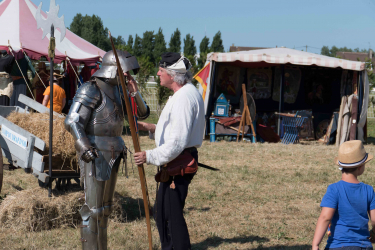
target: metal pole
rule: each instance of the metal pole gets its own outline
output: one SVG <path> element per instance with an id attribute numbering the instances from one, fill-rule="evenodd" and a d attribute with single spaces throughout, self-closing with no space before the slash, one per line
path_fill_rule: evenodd
<path id="1" fill-rule="evenodd" d="M 281 65 L 280 68 L 280 72 L 281 76 L 280 81 L 280 91 L 279 108 L 279 113 L 283 113 L 284 111 L 284 94 L 285 76 L 285 65 Z M 278 135 L 281 136 L 281 128 L 282 118 L 279 114 L 278 125 Z"/>
<path id="2" fill-rule="evenodd" d="M 49 181 L 48 188 L 49 186 L 48 193 L 48 197 L 52 197 L 52 145 L 53 125 L 53 80 L 54 66 L 54 62 L 53 58 L 50 58 L 50 115 L 49 134 Z M 54 26 L 52 23 L 51 30 L 51 38 L 55 37 L 54 36 Z"/>

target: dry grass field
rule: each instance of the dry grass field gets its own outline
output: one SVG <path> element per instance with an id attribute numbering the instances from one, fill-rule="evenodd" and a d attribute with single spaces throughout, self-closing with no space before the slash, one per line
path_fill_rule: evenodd
<path id="1" fill-rule="evenodd" d="M 332 162 L 338 150 L 333 146 L 326 146 L 315 143 L 292 145 L 286 146 L 282 144 L 259 144 L 226 142 L 212 143 L 205 141 L 199 152 L 199 162 L 222 169 L 218 173 L 201 168 L 193 180 L 188 195 L 185 212 L 192 243 L 192 249 L 282 249 L 292 250 L 303 249 L 311 249 L 310 245 L 320 210 L 319 204 L 329 184 L 340 180 L 341 173 Z M 77 228 L 77 212 L 80 203 L 77 198 L 82 195 L 77 184 L 71 192 L 54 192 L 54 196 L 50 201 L 47 197 L 47 191 L 40 188 L 35 177 L 20 170 L 4 171 L 4 185 L 1 193 L 0 216 L 0 249 L 80 249 L 79 232 Z M 143 212 L 142 196 L 136 166 L 132 167 L 129 159 L 129 179 L 120 169 L 116 192 L 117 207 L 109 226 L 109 249 L 147 249 L 146 223 Z M 151 203 L 154 203 L 156 185 L 153 178 L 157 167 L 145 165 Z M 375 161 L 371 161 L 360 180 L 371 185 L 375 185 Z M 155 144 L 145 136 L 141 136 L 141 149 L 151 149 Z M 161 249 L 155 224 L 152 220 L 154 249 Z M 367 144 L 366 150 L 375 154 L 375 147 Z M 125 137 L 126 144 L 131 145 L 131 138 Z M 321 243 L 322 250 L 325 243 Z"/>

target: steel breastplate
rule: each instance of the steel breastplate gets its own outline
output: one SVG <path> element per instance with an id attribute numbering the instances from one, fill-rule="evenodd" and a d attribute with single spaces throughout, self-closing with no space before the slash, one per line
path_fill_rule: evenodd
<path id="1" fill-rule="evenodd" d="M 101 104 L 93 111 L 90 119 L 87 125 L 86 130 L 87 135 L 103 136 L 112 137 L 121 136 L 123 131 L 124 117 L 122 109 L 120 96 L 117 91 L 113 91 L 115 97 L 112 99 L 101 90 L 100 90 L 102 98 Z"/>

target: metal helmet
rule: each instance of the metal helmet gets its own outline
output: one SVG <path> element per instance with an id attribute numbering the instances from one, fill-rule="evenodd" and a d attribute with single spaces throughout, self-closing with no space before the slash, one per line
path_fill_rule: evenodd
<path id="1" fill-rule="evenodd" d="M 116 78 L 117 72 L 117 65 L 115 56 L 112 50 L 107 52 L 104 56 L 102 60 L 102 65 L 100 69 L 93 74 L 93 76 L 98 77 L 100 77 L 112 79 Z M 125 72 L 132 70 L 136 75 L 138 72 L 139 68 L 140 68 L 137 60 L 135 56 L 133 56 L 128 52 L 126 51 L 116 50 L 119 58 L 121 67 L 122 67 L 122 71 Z"/>

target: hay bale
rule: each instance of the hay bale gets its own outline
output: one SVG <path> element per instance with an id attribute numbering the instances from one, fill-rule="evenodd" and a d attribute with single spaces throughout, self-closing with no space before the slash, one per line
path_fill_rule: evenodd
<path id="1" fill-rule="evenodd" d="M 22 113 L 13 112 L 6 118 L 11 122 L 38 137 L 43 140 L 46 144 L 46 149 L 43 153 L 48 154 L 49 146 L 49 114 L 33 113 L 26 114 Z M 74 158 L 76 154 L 76 151 L 74 146 L 75 142 L 73 136 L 65 129 L 64 122 L 65 118 L 54 116 L 53 127 L 53 133 L 52 148 L 53 156 L 59 156 L 63 158 Z"/>
<path id="2" fill-rule="evenodd" d="M 48 198 L 48 193 L 47 189 L 35 188 L 34 189 L 24 190 L 18 192 L 12 195 L 8 195 L 1 203 L 0 210 L 0 227 L 16 231 L 25 231 L 32 232 L 55 229 L 57 228 L 76 227 L 80 224 L 81 218 L 79 211 L 84 202 L 84 199 L 79 199 L 83 196 L 83 192 L 72 192 L 50 198 Z M 121 200 L 118 194 L 115 194 L 114 203 L 114 210 L 109 219 L 116 221 L 123 221 L 122 214 L 123 214 Z"/>
<path id="3" fill-rule="evenodd" d="M 49 230 L 54 228 L 69 227 L 74 227 L 79 224 L 80 219 L 79 210 L 82 204 L 79 198 L 83 194 L 80 192 L 72 193 L 71 194 L 48 198 L 47 190 L 39 188 L 34 188 L 36 189 L 24 190 L 16 193 L 12 195 L 8 195 L 2 202 L 0 208 L 0 226 L 18 231 L 34 231 Z"/>

